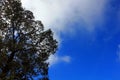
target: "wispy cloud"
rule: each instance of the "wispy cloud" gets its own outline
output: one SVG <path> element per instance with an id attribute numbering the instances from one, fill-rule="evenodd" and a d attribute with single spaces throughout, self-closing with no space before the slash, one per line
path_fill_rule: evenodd
<path id="1" fill-rule="evenodd" d="M 61 56 L 61 61 L 63 61 L 67 63 L 70 63 L 71 59 L 71 57 L 69 56 L 63 56 L 62 58 Z"/>
<path id="2" fill-rule="evenodd" d="M 58 63 L 62 62 L 63 63 L 70 63 L 71 61 L 71 57 L 69 56 L 61 56 L 55 55 L 51 55 L 47 61 L 48 62 L 50 63 L 50 67 L 51 66 Z"/>
<path id="3" fill-rule="evenodd" d="M 54 30 L 55 34 L 57 34 L 57 37 L 61 31 L 63 33 L 67 32 L 68 34 L 68 32 L 76 29 L 76 28 L 80 28 L 79 29 L 83 26 L 80 27 L 74 26 L 73 27 L 67 26 L 67 24 L 71 24 L 76 21 L 82 24 L 87 25 L 85 26 L 84 26 L 86 30 L 91 31 L 93 31 L 97 26 L 94 25 L 98 24 L 102 24 L 104 21 L 104 10 L 106 6 L 107 0 L 22 0 L 23 5 L 25 8 L 30 10 L 33 11 L 36 18 L 37 19 L 42 20 L 42 21 L 45 26 L 45 28 L 50 28 Z"/>
<path id="4" fill-rule="evenodd" d="M 118 45 L 117 56 L 117 60 L 119 60 L 120 62 L 120 44 Z"/>

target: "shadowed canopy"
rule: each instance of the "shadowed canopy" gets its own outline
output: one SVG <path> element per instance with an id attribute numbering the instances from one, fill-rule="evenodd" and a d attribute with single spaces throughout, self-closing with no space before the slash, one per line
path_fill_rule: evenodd
<path id="1" fill-rule="evenodd" d="M 49 63 L 46 62 L 46 61 L 50 55 L 55 53 L 57 46 L 57 42 L 54 38 L 53 40 L 53 34 L 51 30 L 50 29 L 45 31 L 44 28 L 43 23 L 42 25 L 41 21 L 37 21 L 35 20 L 32 12 L 23 8 L 22 8 L 20 0 L 0 0 L 0 79 L 5 80 L 32 80 L 34 76 L 40 76 L 41 78 L 41 80 L 48 80 L 48 67 Z"/>

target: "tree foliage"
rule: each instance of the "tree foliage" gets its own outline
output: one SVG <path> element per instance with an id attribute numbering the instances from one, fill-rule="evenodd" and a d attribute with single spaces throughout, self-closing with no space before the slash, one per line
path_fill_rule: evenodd
<path id="1" fill-rule="evenodd" d="M 35 76 L 40 76 L 41 74 L 41 80 L 48 80 L 48 67 L 49 63 L 46 62 L 46 61 L 50 55 L 55 53 L 57 46 L 57 41 L 53 38 L 53 34 L 51 30 L 44 30 L 44 27 L 41 21 L 37 21 L 35 20 L 32 12 L 28 10 L 25 10 L 21 5 L 21 1 L 19 0 L 0 0 L 0 79 L 3 80 L 33 80 L 34 75 Z"/>

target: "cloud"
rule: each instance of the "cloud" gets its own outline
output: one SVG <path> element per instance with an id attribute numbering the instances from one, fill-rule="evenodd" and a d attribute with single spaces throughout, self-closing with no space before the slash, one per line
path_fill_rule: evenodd
<path id="1" fill-rule="evenodd" d="M 107 0 L 22 0 L 23 6 L 27 9 L 31 10 L 34 14 L 36 19 L 41 20 L 45 26 L 45 28 L 51 28 L 55 33 L 57 37 L 61 32 L 64 33 L 72 32 L 76 29 L 80 29 L 82 26 L 81 27 L 75 26 L 68 26 L 68 24 L 74 24 L 74 22 L 78 22 L 78 23 L 86 25 L 84 27 L 84 28 L 89 31 L 94 31 L 96 28 L 97 27 L 96 24 L 102 24 L 104 21 L 104 10 L 106 6 L 107 2 Z"/>
<path id="2" fill-rule="evenodd" d="M 61 56 L 61 61 L 63 61 L 67 63 L 69 63 L 71 61 L 71 57 L 69 56 L 63 56 L 62 58 Z"/>
<path id="3" fill-rule="evenodd" d="M 63 63 L 70 63 L 71 61 L 71 57 L 69 56 L 61 56 L 55 55 L 51 55 L 47 61 L 48 62 L 50 63 L 50 67 L 51 66 L 58 63 L 62 62 Z"/>
<path id="4" fill-rule="evenodd" d="M 98 24 L 103 24 L 104 20 L 104 11 L 107 4 L 107 0 L 21 0 L 23 5 L 26 9 L 31 10 L 34 14 L 36 19 L 42 21 L 46 29 L 51 28 L 54 32 L 56 34 L 54 34 L 57 39 L 59 42 L 60 45 L 61 39 L 60 34 L 62 33 L 69 34 L 69 35 L 74 33 L 76 29 L 78 30 L 83 28 L 87 30 L 88 32 L 92 32 L 96 30 L 96 28 L 100 28 L 95 24 L 100 25 Z M 69 56 L 63 56 L 51 55 L 49 58 L 48 63 L 49 61 L 51 65 L 60 62 L 64 62 L 69 63 L 71 61 L 71 57 Z M 81 26 L 70 26 L 70 25 L 75 23 L 76 22 L 83 25 Z"/>
<path id="5" fill-rule="evenodd" d="M 117 56 L 117 57 L 120 62 L 120 44 L 118 45 Z"/>

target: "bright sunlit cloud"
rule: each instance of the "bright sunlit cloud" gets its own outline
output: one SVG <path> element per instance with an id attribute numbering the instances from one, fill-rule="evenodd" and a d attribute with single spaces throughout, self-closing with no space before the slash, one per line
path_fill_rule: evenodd
<path id="1" fill-rule="evenodd" d="M 54 34 L 58 41 L 61 42 L 61 39 L 59 35 L 60 33 L 64 33 L 68 34 L 75 32 L 76 29 L 80 29 L 84 27 L 88 32 L 93 32 L 98 26 L 95 25 L 98 24 L 102 24 L 104 21 L 104 10 L 107 3 L 106 0 L 22 0 L 23 7 L 30 10 L 34 13 L 35 19 L 40 20 L 42 21 L 46 29 L 51 28 L 54 32 L 56 34 Z M 50 64 L 52 64 L 56 63 L 60 61 L 67 62 L 67 63 L 70 62 L 70 57 L 68 56 L 58 57 L 60 56 L 55 56 L 51 55 L 49 59 Z M 74 22 L 77 22 L 83 25 L 85 26 L 68 26 L 68 24 L 74 24 Z"/>
<path id="2" fill-rule="evenodd" d="M 93 31 L 97 26 L 94 25 L 98 24 L 102 24 L 104 21 L 104 10 L 106 6 L 107 0 L 22 0 L 23 5 L 25 8 L 30 10 L 33 11 L 34 14 L 36 19 L 39 20 L 41 20 L 45 26 L 45 28 L 50 28 L 54 30 L 55 34 L 57 34 L 57 37 L 61 32 L 64 33 L 68 33 L 68 32 L 79 28 L 79 29 L 81 28 L 76 26 L 72 27 L 66 25 L 68 24 L 71 24 L 76 21 L 82 24 L 87 25 L 85 26 L 86 30 L 91 31 Z"/>

